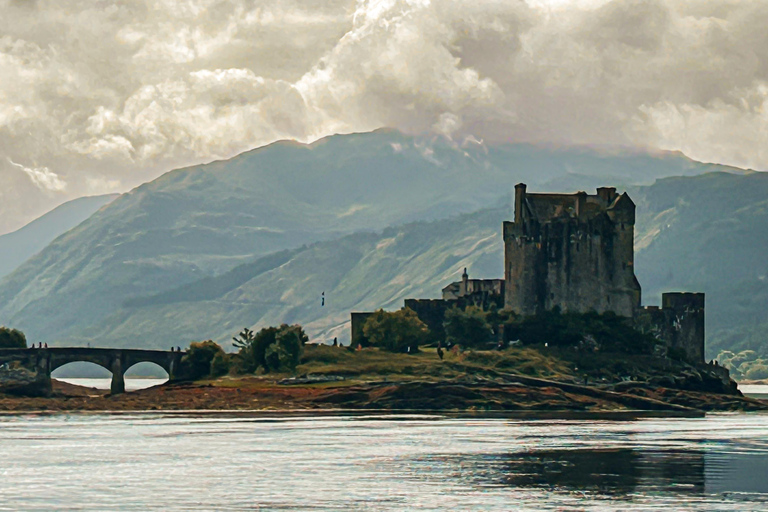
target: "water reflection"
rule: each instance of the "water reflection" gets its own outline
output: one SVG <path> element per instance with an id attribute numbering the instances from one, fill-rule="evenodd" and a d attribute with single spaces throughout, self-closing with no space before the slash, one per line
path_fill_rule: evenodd
<path id="1" fill-rule="evenodd" d="M 641 451 L 629 448 L 613 448 L 615 449 L 547 450 L 504 456 L 503 474 L 499 478 L 506 485 L 522 487 L 539 487 L 586 491 L 610 495 L 623 495 L 654 491 L 669 491 L 698 494 L 705 491 L 705 457 L 703 451 L 661 450 L 651 450 Z"/>

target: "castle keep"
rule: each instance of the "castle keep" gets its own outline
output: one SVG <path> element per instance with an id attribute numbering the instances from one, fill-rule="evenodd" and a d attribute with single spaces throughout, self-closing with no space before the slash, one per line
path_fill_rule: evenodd
<path id="1" fill-rule="evenodd" d="M 595 196 L 580 192 L 573 194 L 528 194 L 524 184 L 518 184 L 515 189 L 515 222 L 503 222 L 505 277 L 505 307 L 523 315 L 531 315 L 558 307 L 562 310 L 581 313 L 593 310 L 599 313 L 613 311 L 622 316 L 633 317 L 640 306 L 641 289 L 634 273 L 633 243 L 635 216 L 635 205 L 626 193 L 618 195 L 615 188 L 599 188 Z"/>
<path id="2" fill-rule="evenodd" d="M 466 268 L 461 280 L 442 289 L 442 299 L 406 299 L 405 306 L 415 311 L 439 340 L 444 334 L 442 324 L 445 312 L 448 308 L 478 305 L 486 308 L 493 304 L 527 317 L 558 308 L 564 312 L 611 312 L 632 319 L 637 329 L 653 333 L 669 351 L 693 364 L 704 364 L 704 293 L 664 293 L 661 307 L 641 307 L 641 287 L 634 273 L 634 245 L 635 205 L 627 193 L 619 194 L 611 187 L 598 188 L 594 196 L 583 192 L 572 194 L 528 194 L 526 185 L 521 183 L 515 187 L 514 222 L 503 222 L 504 262 L 504 279 L 483 280 L 469 279 Z M 352 343 L 360 336 L 367 313 L 352 313 Z"/>

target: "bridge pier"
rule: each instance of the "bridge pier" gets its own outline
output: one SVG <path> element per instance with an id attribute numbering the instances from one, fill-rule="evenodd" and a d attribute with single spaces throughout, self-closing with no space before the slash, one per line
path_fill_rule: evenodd
<path id="1" fill-rule="evenodd" d="M 112 362 L 111 366 L 112 378 L 111 382 L 110 391 L 112 395 L 124 393 L 125 391 L 125 387 L 124 372 L 122 366 L 122 362 L 120 357 L 116 357 Z"/>

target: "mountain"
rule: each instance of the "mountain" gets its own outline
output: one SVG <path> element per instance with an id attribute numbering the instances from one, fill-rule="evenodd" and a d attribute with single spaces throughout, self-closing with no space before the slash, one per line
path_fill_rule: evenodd
<path id="1" fill-rule="evenodd" d="M 304 319 L 299 313 L 312 305 L 316 282 L 336 275 L 341 281 L 342 261 L 353 262 L 355 250 L 373 262 L 376 258 L 343 237 L 351 233 L 380 247 L 375 231 L 418 221 L 435 221 L 493 206 L 507 207 L 514 184 L 525 180 L 532 190 L 571 191 L 600 185 L 649 183 L 657 177 L 679 174 L 693 175 L 719 169 L 738 170 L 694 162 L 675 152 L 653 155 L 639 152 L 544 148 L 521 145 L 488 146 L 472 141 L 459 145 L 443 138 L 421 139 L 385 129 L 372 133 L 332 136 L 307 146 L 293 142 L 276 143 L 227 160 L 173 171 L 114 200 L 0 281 L 0 322 L 23 329 L 31 340 L 61 345 L 162 346 L 215 336 L 227 329 L 278 319 Z M 149 311 L 134 317 L 147 297 L 167 297 L 221 286 L 218 280 L 245 270 L 239 264 L 292 266 L 296 257 L 307 273 L 296 283 L 287 276 L 265 288 L 241 293 L 237 301 L 262 301 L 261 309 L 245 311 L 239 317 L 194 309 L 190 300 L 175 314 L 160 307 L 174 322 L 161 321 Z M 358 291 L 349 283 L 347 307 L 396 303 L 401 296 L 394 289 L 387 297 Z M 420 266 L 417 273 L 435 276 L 421 288 L 402 288 L 401 293 L 421 294 L 438 289 L 448 274 L 436 274 Z M 372 267 L 375 276 L 364 274 L 369 281 L 401 283 L 399 274 Z M 444 240 L 426 236 L 423 242 L 446 248 L 458 243 L 446 226 Z M 417 257 L 398 244 L 395 248 L 407 258 Z M 486 236 L 498 236 L 499 218 Z M 417 252 L 430 248 L 413 242 L 408 247 Z M 233 311 L 238 309 L 229 297 L 223 302 Z M 279 307 L 269 308 L 279 296 Z M 318 320 L 329 311 L 318 311 Z"/>
<path id="2" fill-rule="evenodd" d="M 707 323 L 707 348 L 711 358 L 722 349 L 739 350 L 752 349 L 768 355 L 768 225 L 768 174 L 755 172 L 743 175 L 716 173 L 689 178 L 671 178 L 659 180 L 653 185 L 631 193 L 637 205 L 639 231 L 636 241 L 636 269 L 646 300 L 657 303 L 663 291 L 701 291 L 706 293 Z"/>
<path id="3" fill-rule="evenodd" d="M 16 231 L 0 236 L 0 278 L 10 273 L 32 256 L 40 251 L 57 237 L 81 223 L 102 207 L 114 200 L 119 194 L 111 194 L 78 198 L 61 205 Z"/>

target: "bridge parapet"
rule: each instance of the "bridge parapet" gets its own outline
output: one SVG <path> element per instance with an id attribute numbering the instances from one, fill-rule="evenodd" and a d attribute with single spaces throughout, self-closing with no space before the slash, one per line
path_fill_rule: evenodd
<path id="1" fill-rule="evenodd" d="M 73 362 L 90 362 L 103 367 L 112 373 L 112 380 L 110 390 L 113 395 L 125 392 L 124 374 L 133 365 L 143 362 L 149 362 L 154 363 L 161 367 L 168 373 L 170 382 L 184 379 L 181 361 L 186 352 L 133 349 L 121 349 L 74 347 L 54 347 L 48 348 L 0 349 L 0 364 L 18 361 L 20 365 L 44 374 L 50 382 L 50 376 L 53 371 L 66 364 Z"/>

